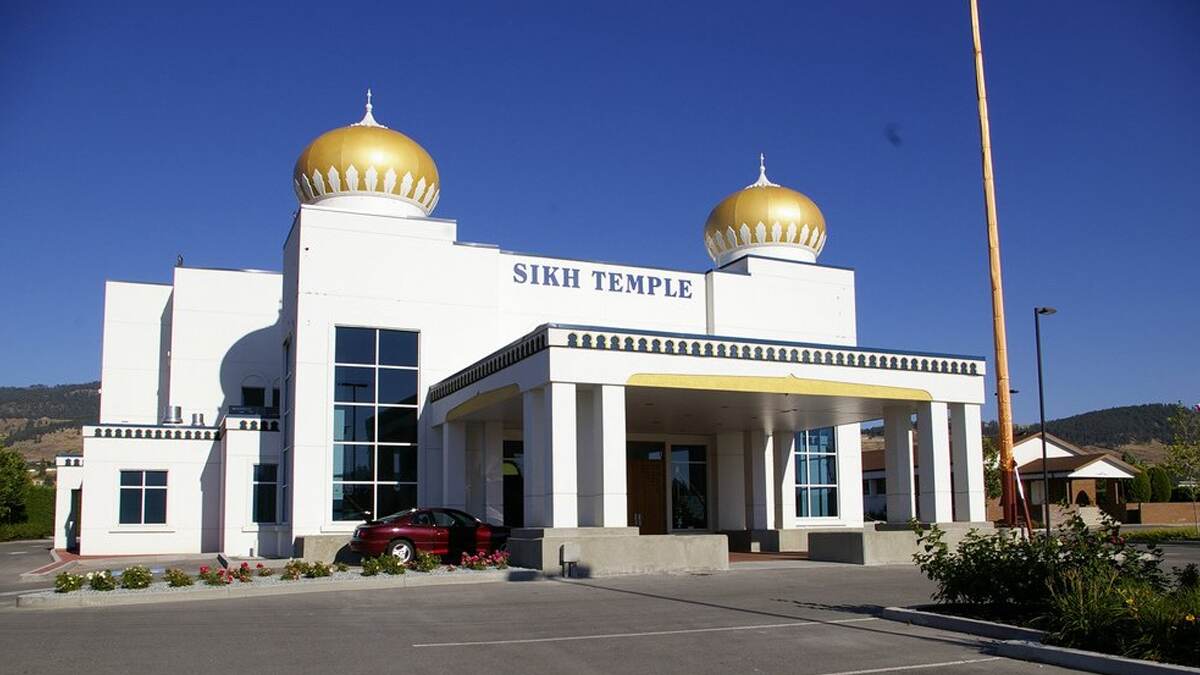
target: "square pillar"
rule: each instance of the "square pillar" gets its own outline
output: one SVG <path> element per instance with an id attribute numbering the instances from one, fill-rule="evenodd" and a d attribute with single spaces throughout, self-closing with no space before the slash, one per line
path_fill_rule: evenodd
<path id="1" fill-rule="evenodd" d="M 918 406 L 917 419 L 919 460 L 918 465 L 920 480 L 919 513 L 923 522 L 943 523 L 952 521 L 952 503 L 949 434 L 947 415 L 947 404 L 943 402 L 920 402 Z"/>
<path id="2" fill-rule="evenodd" d="M 955 520 L 969 522 L 982 522 L 986 520 L 984 465 L 980 411 L 980 405 L 959 403 L 949 405 L 950 414 L 953 485 L 953 508 Z"/>
<path id="3" fill-rule="evenodd" d="M 546 441 L 544 452 L 544 474 L 546 482 L 545 510 L 543 514 L 543 527 L 572 528 L 578 527 L 577 441 L 577 401 L 576 386 L 571 383 L 551 383 L 544 386 Z"/>
<path id="4" fill-rule="evenodd" d="M 465 423 L 447 421 L 442 426 L 442 503 L 444 507 L 466 510 L 466 451 L 467 437 Z"/>
<path id="5" fill-rule="evenodd" d="M 544 388 L 536 387 L 523 392 L 523 440 L 524 472 L 523 477 L 524 521 L 525 527 L 540 527 L 545 525 L 543 516 L 546 492 L 545 481 L 545 450 L 547 433 L 545 419 L 546 408 Z"/>
<path id="6" fill-rule="evenodd" d="M 749 462 L 751 493 L 750 525 L 752 529 L 761 530 L 770 529 L 773 524 L 775 513 L 774 447 L 772 435 L 761 431 L 751 431 L 746 433 L 747 439 L 747 453 Z"/>
<path id="7" fill-rule="evenodd" d="M 911 413 L 908 406 L 884 407 L 885 467 L 887 521 L 891 523 L 904 523 L 915 517 L 915 506 L 911 420 Z"/>
<path id="8" fill-rule="evenodd" d="M 836 440 L 839 517 L 845 526 L 862 526 L 864 519 L 861 434 L 861 424 L 855 423 L 836 427 Z"/>
<path id="9" fill-rule="evenodd" d="M 483 519 L 490 524 L 498 525 L 503 523 L 504 505 L 503 423 L 498 420 L 483 423 L 483 456 L 485 503 Z"/>
<path id="10" fill-rule="evenodd" d="M 746 514 L 745 465 L 745 434 L 740 432 L 719 433 L 716 438 L 717 484 L 717 525 L 719 530 L 743 530 L 747 528 Z"/>
<path id="11" fill-rule="evenodd" d="M 588 390 L 580 390 L 578 397 L 578 447 L 579 525 L 598 527 L 627 527 L 626 427 L 624 386 L 614 385 L 598 385 Z"/>
<path id="12" fill-rule="evenodd" d="M 774 529 L 793 528 L 797 517 L 796 502 L 795 431 L 778 430 L 773 433 L 775 489 Z"/>

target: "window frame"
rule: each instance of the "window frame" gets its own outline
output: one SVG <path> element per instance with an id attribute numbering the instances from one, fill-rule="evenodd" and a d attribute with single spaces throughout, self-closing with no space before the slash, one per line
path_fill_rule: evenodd
<path id="1" fill-rule="evenodd" d="M 838 460 L 837 426 L 802 430 L 795 432 L 795 444 L 793 450 L 795 500 L 794 517 L 797 522 L 825 522 L 839 520 L 843 518 L 840 500 L 842 491 L 841 487 L 842 475 Z M 833 482 L 815 482 L 807 470 L 802 470 L 802 466 L 807 467 L 808 458 L 826 458 L 831 464 L 834 473 Z M 813 495 L 819 490 L 832 490 L 833 513 L 826 515 L 813 515 Z M 830 442 L 825 450 L 815 451 L 815 446 L 809 442 L 809 433 L 828 431 Z"/>
<path id="2" fill-rule="evenodd" d="M 116 524 L 117 528 L 142 529 L 160 529 L 168 526 L 171 512 L 169 500 L 170 480 L 170 470 L 163 468 L 119 468 L 116 472 L 117 495 L 116 504 Z M 163 518 L 161 522 L 146 522 L 146 490 L 161 490 L 163 494 Z M 122 522 L 122 500 L 123 494 L 126 490 L 139 492 L 140 499 L 139 518 L 138 522 Z M 164 486 L 146 486 L 146 473 L 161 473 L 165 475 Z M 122 473 L 141 473 L 141 483 L 136 486 L 126 486 L 122 484 Z"/>
<path id="3" fill-rule="evenodd" d="M 250 463 L 250 506 L 249 523 L 255 526 L 274 526 L 280 524 L 280 489 L 281 470 L 280 461 L 259 461 Z M 275 511 L 271 520 L 261 520 L 257 519 L 258 499 L 258 489 L 267 486 L 271 486 L 275 494 Z M 275 481 L 258 481 L 257 470 L 259 466 L 275 466 Z"/>

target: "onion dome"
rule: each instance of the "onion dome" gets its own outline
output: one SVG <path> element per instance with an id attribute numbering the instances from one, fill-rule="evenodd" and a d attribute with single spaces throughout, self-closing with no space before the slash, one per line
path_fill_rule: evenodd
<path id="1" fill-rule="evenodd" d="M 718 266 L 722 266 L 744 255 L 753 254 L 803 262 L 815 262 L 826 242 L 826 227 L 824 217 L 814 202 L 804 194 L 771 182 L 765 173 L 765 157 L 760 154 L 760 174 L 758 180 L 745 188 L 726 197 L 711 211 L 704 228 L 705 244 L 709 254 Z"/>
<path id="2" fill-rule="evenodd" d="M 396 215 L 423 217 L 432 213 L 440 197 L 440 182 L 437 168 L 430 154 L 414 140 L 377 122 L 372 113 L 371 93 L 368 89 L 364 117 L 357 123 L 331 130 L 314 139 L 299 156 L 294 169 L 294 189 L 301 204 L 323 204 Z"/>

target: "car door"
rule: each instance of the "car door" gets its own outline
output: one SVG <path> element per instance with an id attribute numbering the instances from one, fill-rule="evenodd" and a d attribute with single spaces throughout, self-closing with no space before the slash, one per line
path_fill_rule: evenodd
<path id="1" fill-rule="evenodd" d="M 453 536 L 455 523 L 454 519 L 443 510 L 431 510 L 430 512 L 433 522 L 430 547 L 427 549 L 432 553 L 443 556 L 453 553 Z"/>

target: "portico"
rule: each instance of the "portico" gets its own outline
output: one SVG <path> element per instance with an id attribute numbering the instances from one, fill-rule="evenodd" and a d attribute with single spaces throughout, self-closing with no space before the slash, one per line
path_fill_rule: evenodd
<path id="1" fill-rule="evenodd" d="M 736 542 L 754 542 L 768 549 L 803 547 L 804 532 L 863 528 L 859 423 L 883 418 L 889 443 L 888 483 L 889 521 L 902 523 L 919 514 L 925 522 L 981 521 L 984 504 L 979 418 L 984 363 L 977 358 L 769 341 L 547 324 L 430 388 L 427 417 L 432 437 L 441 438 L 441 500 L 501 524 L 504 493 L 497 478 L 505 440 L 522 444 L 523 527 L 575 531 L 581 537 L 591 528 L 634 528 L 625 534 L 659 535 L 728 533 Z M 922 432 L 920 477 L 912 476 L 912 416 Z"/>

